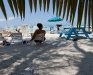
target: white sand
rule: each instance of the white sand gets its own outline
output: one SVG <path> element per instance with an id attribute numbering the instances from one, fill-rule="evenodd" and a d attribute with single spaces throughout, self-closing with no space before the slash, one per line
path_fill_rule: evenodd
<path id="1" fill-rule="evenodd" d="M 47 34 L 46 37 L 47 39 L 45 43 L 40 45 L 36 45 L 20 44 L 15 44 L 8 46 L 0 46 L 0 75 L 23 75 L 27 72 L 29 67 L 31 67 L 31 66 L 35 68 L 35 72 L 39 72 L 40 74 L 41 75 L 93 75 L 93 34 L 90 35 L 91 39 L 89 40 L 88 40 L 83 37 L 77 41 L 72 41 L 71 39 L 69 40 L 65 40 L 65 38 L 61 38 L 57 37 L 60 35 L 56 34 Z"/>

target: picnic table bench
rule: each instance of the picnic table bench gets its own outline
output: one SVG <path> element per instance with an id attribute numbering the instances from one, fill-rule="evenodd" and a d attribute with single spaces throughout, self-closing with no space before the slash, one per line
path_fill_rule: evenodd
<path id="1" fill-rule="evenodd" d="M 85 34 L 86 38 L 89 39 L 90 39 L 89 35 L 87 35 L 93 33 L 89 31 L 85 31 L 84 27 L 80 27 L 80 31 L 79 29 L 78 31 L 76 27 L 71 27 L 73 28 L 63 28 L 63 29 L 59 36 L 60 38 L 63 34 L 67 35 L 67 36 L 66 40 L 70 40 L 68 39 L 72 36 L 70 35 L 75 35 L 77 38 L 78 34 Z"/>

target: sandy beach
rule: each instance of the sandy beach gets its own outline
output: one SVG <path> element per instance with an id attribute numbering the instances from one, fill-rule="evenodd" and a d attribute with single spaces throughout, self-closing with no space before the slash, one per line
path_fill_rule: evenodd
<path id="1" fill-rule="evenodd" d="M 80 36 L 79 40 L 77 41 L 72 41 L 72 39 L 68 40 L 62 37 L 61 39 L 59 36 L 59 34 L 46 34 L 46 36 L 47 40 L 43 43 L 45 44 L 34 45 L 28 44 L 12 44 L 9 46 L 4 46 L 0 45 L 0 75 L 26 75 L 26 72 L 27 74 L 29 68 L 32 67 L 34 68 L 34 71 L 40 73 L 40 75 L 93 75 L 93 34 L 91 34 L 89 35 L 91 39 L 89 40 L 84 37 Z"/>

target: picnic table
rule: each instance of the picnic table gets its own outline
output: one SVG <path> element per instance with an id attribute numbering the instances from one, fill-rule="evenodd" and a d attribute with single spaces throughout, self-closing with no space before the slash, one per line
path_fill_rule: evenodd
<path id="1" fill-rule="evenodd" d="M 67 35 L 66 41 L 67 40 L 69 40 L 71 36 L 72 35 L 76 35 L 74 36 L 78 37 L 78 34 L 84 34 L 88 40 L 89 39 L 90 39 L 89 35 L 87 35 L 93 33 L 89 31 L 85 31 L 84 27 L 80 27 L 80 30 L 75 27 L 70 27 L 72 28 L 63 28 L 62 31 L 59 36 L 60 38 L 63 34 Z"/>

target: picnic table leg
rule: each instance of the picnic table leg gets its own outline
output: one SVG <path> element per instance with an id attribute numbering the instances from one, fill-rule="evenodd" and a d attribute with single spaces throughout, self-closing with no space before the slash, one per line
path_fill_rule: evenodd
<path id="1" fill-rule="evenodd" d="M 77 34 L 76 29 L 75 31 L 74 29 L 70 31 L 70 35 L 69 33 L 66 39 L 66 40 L 70 40 L 69 39 L 71 36 L 73 31 L 76 37 L 77 35 L 78 37 L 78 32 Z"/>
<path id="2" fill-rule="evenodd" d="M 88 40 L 89 39 L 91 38 L 89 37 L 87 32 L 83 29 L 82 30 Z"/>
<path id="3" fill-rule="evenodd" d="M 84 32 L 87 39 L 91 39 L 90 38 L 86 32 Z"/>
<path id="4" fill-rule="evenodd" d="M 70 36 L 71 37 L 73 30 L 74 29 L 70 29 L 69 33 L 66 39 L 67 40 L 69 40 Z"/>
<path id="5" fill-rule="evenodd" d="M 63 34 L 64 33 L 60 33 L 59 37 L 61 37 Z"/>
<path id="6" fill-rule="evenodd" d="M 66 39 L 66 40 L 70 40 L 69 39 L 71 36 L 71 34 L 69 34 Z"/>
<path id="7" fill-rule="evenodd" d="M 69 39 L 71 36 L 72 32 L 70 32 L 70 35 L 69 33 L 66 39 L 66 40 L 70 40 Z"/>
<path id="8" fill-rule="evenodd" d="M 78 32 L 75 30 L 73 31 L 76 37 L 78 37 Z"/>

